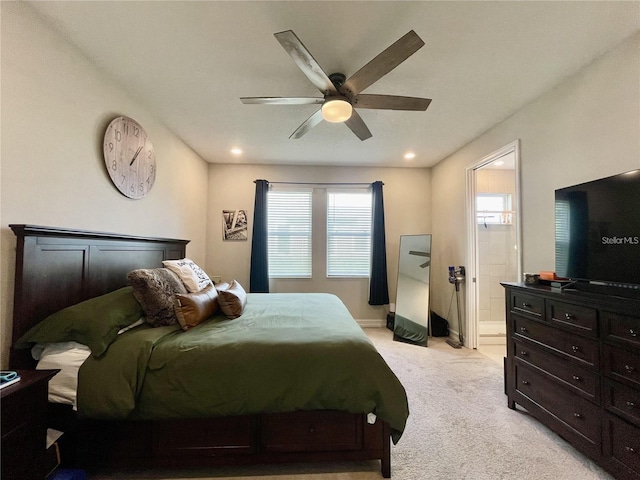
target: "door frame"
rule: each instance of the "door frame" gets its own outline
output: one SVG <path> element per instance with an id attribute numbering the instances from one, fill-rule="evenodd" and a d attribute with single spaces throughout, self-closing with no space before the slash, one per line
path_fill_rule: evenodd
<path id="1" fill-rule="evenodd" d="M 465 211 L 467 228 L 467 252 L 466 256 L 467 272 L 466 305 L 467 317 L 466 326 L 467 336 L 466 340 L 468 348 L 478 349 L 479 343 L 478 307 L 479 303 L 478 286 L 478 249 L 475 199 L 477 194 L 476 181 L 477 170 L 495 161 L 502 156 L 513 153 L 515 158 L 515 206 L 517 253 L 517 263 L 518 279 L 522 274 L 522 249 L 521 234 L 522 230 L 520 168 L 520 140 L 518 139 L 492 152 L 466 168 L 466 206 Z"/>

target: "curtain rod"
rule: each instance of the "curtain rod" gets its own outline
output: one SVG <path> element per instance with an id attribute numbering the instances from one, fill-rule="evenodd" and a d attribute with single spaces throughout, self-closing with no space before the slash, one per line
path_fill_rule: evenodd
<path id="1" fill-rule="evenodd" d="M 348 185 L 353 186 L 357 185 L 368 186 L 375 182 L 273 182 L 267 181 L 267 183 L 272 184 L 303 185 L 341 185 L 346 186 Z M 255 184 L 258 180 L 254 180 Z"/>

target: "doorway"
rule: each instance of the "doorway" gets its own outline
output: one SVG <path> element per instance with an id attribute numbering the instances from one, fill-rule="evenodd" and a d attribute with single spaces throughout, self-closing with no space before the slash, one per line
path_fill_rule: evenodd
<path id="1" fill-rule="evenodd" d="M 481 159 L 467 169 L 467 223 L 469 279 L 467 290 L 467 300 L 469 347 L 474 348 L 500 363 L 506 354 L 506 330 L 504 289 L 499 282 L 516 282 L 521 276 L 520 227 L 519 142 L 515 141 Z"/>

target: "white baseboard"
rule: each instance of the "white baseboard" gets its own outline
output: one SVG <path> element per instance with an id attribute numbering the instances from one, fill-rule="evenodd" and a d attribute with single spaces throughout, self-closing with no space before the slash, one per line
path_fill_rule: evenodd
<path id="1" fill-rule="evenodd" d="M 375 328 L 386 327 L 386 320 L 382 319 L 356 319 L 356 321 L 361 327 L 362 328 Z"/>
<path id="2" fill-rule="evenodd" d="M 487 321 L 485 322 L 478 322 L 479 334 L 481 336 L 506 336 L 506 322 L 502 321 Z"/>

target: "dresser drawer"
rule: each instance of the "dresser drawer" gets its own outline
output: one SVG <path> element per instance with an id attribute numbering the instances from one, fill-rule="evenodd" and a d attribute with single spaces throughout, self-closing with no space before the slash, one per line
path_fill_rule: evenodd
<path id="1" fill-rule="evenodd" d="M 610 380 L 606 380 L 605 385 L 605 405 L 607 409 L 626 418 L 640 426 L 640 390 L 631 388 Z"/>
<path id="2" fill-rule="evenodd" d="M 605 375 L 617 380 L 625 382 L 629 382 L 637 387 L 640 387 L 640 353 L 634 353 L 609 345 L 605 345 L 603 350 L 605 366 Z"/>
<path id="3" fill-rule="evenodd" d="M 512 311 L 522 314 L 526 314 L 535 318 L 542 318 L 544 314 L 544 299 L 540 297 L 526 294 L 515 291 L 511 291 L 511 305 Z"/>
<path id="4" fill-rule="evenodd" d="M 279 451 L 283 452 L 304 451 L 343 450 L 361 450 L 363 445 L 362 424 L 361 415 L 335 411 L 325 411 L 320 417 L 317 411 L 312 414 L 302 411 L 300 412 L 262 415 L 262 444 L 265 451 Z"/>
<path id="5" fill-rule="evenodd" d="M 521 363 L 516 363 L 515 368 L 516 390 L 555 416 L 561 421 L 575 430 L 595 444 L 600 444 L 601 438 L 600 409 L 588 401 L 577 396 L 548 378 L 545 374 Z"/>
<path id="6" fill-rule="evenodd" d="M 553 350 L 566 358 L 578 360 L 582 365 L 591 367 L 598 368 L 599 364 L 599 345 L 596 340 L 576 335 L 545 324 L 527 319 L 518 315 L 512 314 L 513 330 L 514 337 L 530 340 Z"/>
<path id="7" fill-rule="evenodd" d="M 640 317 L 627 316 L 604 311 L 605 312 L 601 312 L 602 332 L 602 336 L 607 340 L 617 342 L 622 342 L 632 347 L 640 348 Z"/>
<path id="8" fill-rule="evenodd" d="M 593 337 L 598 337 L 598 319 L 597 310 L 590 308 L 563 302 L 552 300 L 547 300 L 546 307 L 546 320 L 553 324 L 560 325 L 572 331 Z"/>
<path id="9" fill-rule="evenodd" d="M 597 374 L 568 360 L 563 359 L 548 352 L 536 347 L 528 342 L 514 341 L 514 350 L 516 358 L 529 364 L 545 371 L 566 386 L 585 398 L 595 403 L 600 404 L 600 379 Z"/>
<path id="10" fill-rule="evenodd" d="M 633 470 L 640 476 L 640 428 L 612 415 L 607 415 L 607 437 L 606 442 L 609 451 L 605 451 L 606 454 L 611 456 L 627 467 Z"/>

